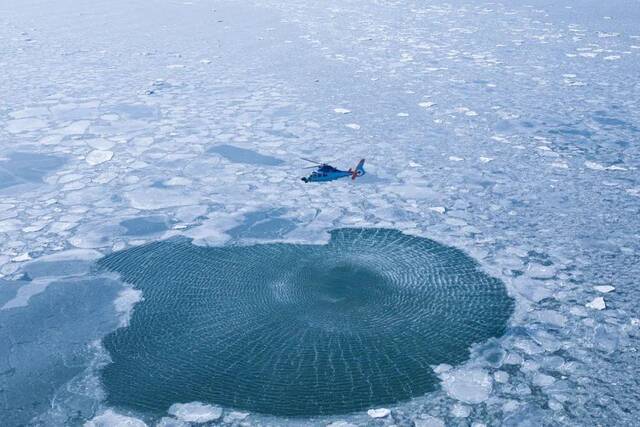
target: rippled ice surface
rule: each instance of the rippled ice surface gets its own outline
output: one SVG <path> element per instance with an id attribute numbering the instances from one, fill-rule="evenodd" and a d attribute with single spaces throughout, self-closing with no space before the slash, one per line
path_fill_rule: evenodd
<path id="1" fill-rule="evenodd" d="M 519 1 L 505 3 L 460 1 L 331 1 L 322 2 L 259 0 L 246 2 L 168 1 L 57 2 L 53 5 L 13 0 L 0 3 L 0 66 L 0 291 L 0 415 L 5 424 L 76 425 L 174 425 L 205 420 L 230 425 L 326 424 L 342 421 L 358 425 L 527 425 L 633 425 L 638 418 L 640 389 L 638 288 L 640 223 L 639 129 L 640 9 L 636 1 L 607 2 Z M 199 246 L 262 243 L 316 244 L 329 242 L 329 231 L 345 227 L 392 228 L 459 248 L 478 261 L 486 273 L 504 282 L 516 305 L 503 336 L 475 344 L 467 362 L 430 367 L 438 378 L 433 391 L 368 414 L 364 409 L 347 415 L 290 419 L 179 399 L 160 417 L 122 406 L 111 406 L 99 374 L 113 361 L 103 342 L 105 336 L 129 332 L 145 292 L 95 265 L 102 256 L 162 239 L 186 237 Z M 330 160 L 345 168 L 364 156 L 373 180 L 310 186 L 301 184 L 303 157 Z"/>

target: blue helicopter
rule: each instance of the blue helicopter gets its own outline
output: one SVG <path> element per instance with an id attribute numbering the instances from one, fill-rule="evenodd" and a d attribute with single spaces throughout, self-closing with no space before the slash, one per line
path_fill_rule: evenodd
<path id="1" fill-rule="evenodd" d="M 338 169 L 325 163 L 317 162 L 313 160 L 303 158 L 301 159 L 316 164 L 307 168 L 318 168 L 308 176 L 300 179 L 306 183 L 311 182 L 324 182 L 331 181 L 350 176 L 352 180 L 364 175 L 365 171 L 363 167 L 365 159 L 361 159 L 355 168 L 356 169 L 350 169 L 346 171 Z"/>

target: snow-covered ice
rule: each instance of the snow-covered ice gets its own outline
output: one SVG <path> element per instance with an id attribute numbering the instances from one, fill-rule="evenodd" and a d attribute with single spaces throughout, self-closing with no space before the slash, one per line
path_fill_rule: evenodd
<path id="1" fill-rule="evenodd" d="M 4 390 L 0 416 L 5 425 L 64 425 L 70 417 L 85 426 L 184 426 L 205 418 L 222 425 L 296 425 L 296 421 L 219 407 L 213 402 L 191 403 L 179 398 L 150 415 L 108 405 L 98 374 L 109 358 L 96 342 L 127 323 L 147 297 L 120 278 L 94 268 L 102 255 L 178 235 L 209 246 L 273 242 L 312 244 L 326 243 L 330 229 L 351 226 L 392 228 L 439 241 L 472 254 L 482 269 L 505 283 L 515 302 L 515 311 L 501 337 L 473 345 L 468 358 L 451 365 L 424 366 L 425 375 L 438 375 L 442 388 L 406 401 L 379 403 L 392 412 L 379 421 L 362 412 L 303 421 L 309 425 L 385 423 L 420 427 L 450 425 L 634 425 L 640 412 L 639 301 L 640 251 L 640 116 L 638 78 L 640 70 L 640 10 L 635 2 L 570 1 L 354 1 L 252 0 L 244 2 L 164 1 L 150 6 L 141 0 L 100 2 L 9 0 L 0 4 L 0 139 L 0 340 L 0 388 Z M 347 168 L 366 157 L 368 174 L 357 181 L 303 186 L 303 157 Z"/>
<path id="2" fill-rule="evenodd" d="M 169 408 L 168 413 L 183 421 L 199 424 L 200 423 L 206 423 L 220 419 L 223 411 L 220 407 L 204 404 L 200 402 L 183 403 L 176 403 Z"/>

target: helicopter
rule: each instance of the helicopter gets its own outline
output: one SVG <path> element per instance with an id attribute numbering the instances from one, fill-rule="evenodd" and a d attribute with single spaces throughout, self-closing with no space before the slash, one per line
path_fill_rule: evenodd
<path id="1" fill-rule="evenodd" d="M 306 168 L 318 168 L 307 177 L 300 178 L 304 183 L 313 182 L 324 182 L 331 181 L 350 176 L 352 180 L 364 175 L 365 171 L 363 167 L 365 159 L 361 159 L 355 168 L 356 169 L 340 170 L 326 163 L 319 162 L 304 158 L 300 159 L 316 164 L 314 166 L 310 166 Z"/>

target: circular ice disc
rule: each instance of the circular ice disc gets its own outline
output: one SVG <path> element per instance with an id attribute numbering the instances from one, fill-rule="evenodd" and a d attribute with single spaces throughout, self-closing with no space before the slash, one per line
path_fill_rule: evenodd
<path id="1" fill-rule="evenodd" d="M 467 359 L 470 344 L 502 334 L 514 306 L 502 282 L 481 272 L 476 262 L 461 251 L 429 240 L 386 229 L 341 229 L 333 231 L 327 245 L 263 244 L 250 246 L 200 247 L 182 239 L 159 242 L 109 255 L 99 262 L 104 268 L 121 273 L 123 280 L 142 290 L 145 299 L 136 306 L 129 325 L 110 334 L 104 341 L 113 361 L 103 369 L 102 378 L 110 404 L 152 412 L 164 412 L 172 403 L 198 401 L 260 413 L 288 416 L 308 416 L 346 413 L 409 399 L 435 389 L 439 383 L 430 366 L 442 363 L 457 364 Z"/>

